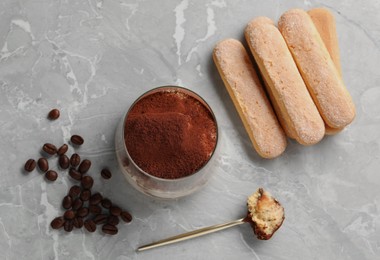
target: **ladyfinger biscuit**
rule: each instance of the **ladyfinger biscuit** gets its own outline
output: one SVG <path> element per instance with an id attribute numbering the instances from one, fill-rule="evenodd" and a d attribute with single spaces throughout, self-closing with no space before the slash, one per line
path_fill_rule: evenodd
<path id="1" fill-rule="evenodd" d="M 355 107 L 351 98 L 321 38 L 310 17 L 305 11 L 298 9 L 292 9 L 283 14 L 279 21 L 279 28 L 292 54 L 300 72 L 317 107 L 322 117 L 327 125 L 332 128 L 342 128 L 351 123 L 355 116 Z"/>
<path id="2" fill-rule="evenodd" d="M 269 102 L 247 53 L 241 42 L 233 39 L 227 39 L 220 42 L 214 47 L 213 58 L 217 68 L 222 78 L 226 88 L 237 110 L 247 132 L 255 149 L 259 155 L 265 158 L 273 158 L 278 156 L 283 153 L 287 145 L 286 137 Z"/>
<path id="3" fill-rule="evenodd" d="M 314 8 L 307 12 L 311 18 L 327 49 L 334 64 L 337 69 L 340 76 L 342 77 L 342 72 L 341 68 L 339 47 L 337 34 L 336 30 L 336 26 L 335 19 L 332 13 L 328 9 L 324 8 Z M 340 132 L 345 128 L 332 128 L 325 124 L 325 135 L 333 135 Z"/>
<path id="4" fill-rule="evenodd" d="M 288 133 L 300 143 L 306 145 L 314 144 L 320 141 L 323 137 L 325 133 L 324 123 L 309 93 L 286 44 L 281 34 L 274 24 L 269 18 L 263 17 L 258 17 L 250 22 L 245 30 L 245 36 L 248 43 L 266 84 L 269 95 L 279 118 L 282 118 L 281 122 Z"/>
<path id="5" fill-rule="evenodd" d="M 335 19 L 332 13 L 328 9 L 324 8 L 314 8 L 307 12 L 312 20 L 326 47 L 334 64 L 337 69 L 340 76 L 342 76 L 341 64 L 340 61 L 340 54 L 337 34 L 336 30 L 336 26 Z"/>

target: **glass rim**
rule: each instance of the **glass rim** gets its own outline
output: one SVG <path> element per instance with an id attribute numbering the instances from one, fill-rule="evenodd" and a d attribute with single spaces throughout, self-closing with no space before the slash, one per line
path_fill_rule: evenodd
<path id="1" fill-rule="evenodd" d="M 185 87 L 173 85 L 166 85 L 160 86 L 146 91 L 137 98 L 131 105 L 128 110 L 125 114 L 123 120 L 122 137 L 123 143 L 123 147 L 130 161 L 134 166 L 138 170 L 143 174 L 150 178 L 163 182 L 177 182 L 191 178 L 203 170 L 213 157 L 217 148 L 218 144 L 219 134 L 219 130 L 217 120 L 213 111 L 210 106 L 200 95 L 193 91 Z M 198 99 L 203 102 L 200 103 L 205 106 L 212 116 L 213 121 L 215 122 L 216 130 L 216 136 L 215 145 L 212 152 L 207 160 L 202 167 L 201 167 L 196 171 L 188 175 L 179 178 L 171 179 L 161 178 L 148 173 L 139 167 L 135 162 L 130 155 L 126 146 L 125 139 L 125 124 L 129 114 L 132 109 L 136 104 L 139 101 L 144 97 L 154 92 L 158 91 L 161 89 L 176 89 L 187 95 L 189 94 L 185 92 L 188 92 L 193 95 Z"/>

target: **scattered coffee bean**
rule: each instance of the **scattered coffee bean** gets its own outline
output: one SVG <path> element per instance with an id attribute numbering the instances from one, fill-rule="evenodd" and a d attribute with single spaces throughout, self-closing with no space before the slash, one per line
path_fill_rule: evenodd
<path id="1" fill-rule="evenodd" d="M 63 217 L 56 217 L 55 220 L 54 218 L 50 224 L 53 229 L 60 229 L 65 223 L 65 221 Z"/>
<path id="2" fill-rule="evenodd" d="M 83 188 L 86 189 L 91 189 L 94 183 L 94 181 L 92 177 L 90 176 L 83 176 L 81 182 Z"/>
<path id="3" fill-rule="evenodd" d="M 56 146 L 50 143 L 45 143 L 42 148 L 43 151 L 50 155 L 53 155 L 57 153 L 57 149 Z"/>
<path id="4" fill-rule="evenodd" d="M 110 179 L 112 177 L 112 173 L 107 169 L 102 169 L 101 172 L 101 176 L 105 179 Z"/>
<path id="5" fill-rule="evenodd" d="M 80 163 L 80 156 L 76 153 L 74 153 L 70 158 L 70 163 L 72 167 L 77 167 Z"/>
<path id="6" fill-rule="evenodd" d="M 102 226 L 102 230 L 105 234 L 114 235 L 118 233 L 118 230 L 116 226 L 108 224 L 106 224 Z"/>
<path id="7" fill-rule="evenodd" d="M 84 190 L 83 189 L 80 195 L 81 200 L 84 201 L 88 201 L 90 199 L 91 195 L 91 191 L 87 189 Z"/>
<path id="8" fill-rule="evenodd" d="M 108 215 L 107 223 L 115 226 L 119 224 L 119 218 L 117 216 L 111 215 L 109 217 Z"/>
<path id="9" fill-rule="evenodd" d="M 116 206 L 112 206 L 109 210 L 112 215 L 116 216 L 120 216 L 122 211 L 121 208 L 120 208 Z"/>
<path id="10" fill-rule="evenodd" d="M 88 232 L 94 232 L 96 229 L 96 225 L 93 220 L 87 220 L 84 222 L 84 226 Z"/>
<path id="11" fill-rule="evenodd" d="M 48 114 L 48 118 L 51 120 L 55 120 L 59 118 L 60 114 L 60 111 L 57 109 L 52 109 Z"/>
<path id="12" fill-rule="evenodd" d="M 99 204 L 102 200 L 103 198 L 101 194 L 100 193 L 96 193 L 92 195 L 89 202 L 90 205 L 95 205 Z"/>
<path id="13" fill-rule="evenodd" d="M 57 179 L 58 175 L 56 171 L 50 170 L 46 172 L 45 175 L 46 179 L 50 181 L 55 181 Z"/>
<path id="14" fill-rule="evenodd" d="M 68 150 L 68 146 L 67 144 L 63 144 L 59 149 L 58 147 L 57 154 L 60 155 L 61 155 L 65 154 Z"/>
<path id="15" fill-rule="evenodd" d="M 100 214 L 96 215 L 93 219 L 93 220 L 97 225 L 106 223 L 107 221 L 108 215 L 104 214 Z"/>
<path id="16" fill-rule="evenodd" d="M 89 214 L 89 209 L 86 207 L 81 207 L 83 208 L 79 208 L 77 211 L 77 216 L 82 217 L 82 218 L 85 217 Z"/>
<path id="17" fill-rule="evenodd" d="M 80 174 L 75 168 L 71 168 L 69 171 L 69 173 L 70 177 L 76 180 L 80 181 L 82 178 L 81 172 Z"/>
<path id="18" fill-rule="evenodd" d="M 64 230 L 67 232 L 71 232 L 73 229 L 73 221 L 71 220 L 66 220 L 64 224 Z"/>
<path id="19" fill-rule="evenodd" d="M 83 218 L 79 217 L 75 217 L 77 218 L 74 218 L 73 222 L 73 226 L 76 228 L 82 228 L 84 224 Z"/>
<path id="20" fill-rule="evenodd" d="M 82 174 L 84 174 L 90 169 L 91 165 L 91 161 L 87 159 L 86 159 L 82 161 L 79 166 L 78 171 Z"/>
<path id="21" fill-rule="evenodd" d="M 60 155 L 59 158 L 59 165 L 62 169 L 66 169 L 69 168 L 70 162 L 69 163 L 69 158 L 64 154 L 62 155 Z"/>
<path id="22" fill-rule="evenodd" d="M 82 137 L 78 135 L 72 135 L 70 141 L 71 139 L 72 144 L 80 146 L 81 145 L 85 142 L 84 141 Z"/>
<path id="23" fill-rule="evenodd" d="M 102 207 L 106 209 L 109 209 L 112 205 L 112 203 L 109 199 L 105 198 L 101 201 L 101 203 Z"/>
<path id="24" fill-rule="evenodd" d="M 64 218 L 67 220 L 72 220 L 75 216 L 75 212 L 72 210 L 67 210 L 64 214 Z"/>
<path id="25" fill-rule="evenodd" d="M 73 198 L 75 198 L 80 195 L 81 191 L 81 188 L 77 185 L 75 185 L 71 187 L 68 194 Z"/>
<path id="26" fill-rule="evenodd" d="M 36 161 L 34 159 L 31 159 L 27 160 L 24 166 L 25 171 L 30 172 L 31 172 L 35 169 L 36 165 Z"/>
<path id="27" fill-rule="evenodd" d="M 121 216 L 120 216 L 124 222 L 128 223 L 132 221 L 132 216 L 129 212 L 125 211 L 124 210 L 121 214 Z"/>
<path id="28" fill-rule="evenodd" d="M 101 207 L 97 205 L 90 205 L 89 207 L 89 211 L 94 214 L 96 214 L 96 215 L 101 213 L 102 211 Z"/>
<path id="29" fill-rule="evenodd" d="M 39 168 L 42 172 L 46 172 L 49 168 L 49 164 L 46 158 L 40 158 L 37 162 Z"/>
<path id="30" fill-rule="evenodd" d="M 62 201 L 62 207 L 65 209 L 70 209 L 72 206 L 72 197 L 69 195 L 68 195 L 64 197 Z"/>
<path id="31" fill-rule="evenodd" d="M 133 219 L 129 213 L 116 206 L 113 206 L 111 201 L 103 197 L 100 193 L 96 193 L 91 196 L 91 188 L 93 187 L 94 181 L 91 176 L 85 175 L 91 167 L 91 161 L 86 159 L 82 161 L 79 155 L 75 153 L 69 158 L 66 154 L 69 148 L 67 144 L 64 144 L 58 148 L 54 145 L 50 143 L 45 143 L 41 148 L 46 154 L 50 155 L 59 154 L 58 163 L 61 169 L 67 169 L 71 166 L 74 167 L 69 170 L 69 174 L 73 179 L 80 180 L 82 188 L 77 185 L 72 186 L 69 191 L 67 196 L 62 199 L 62 205 L 66 210 L 62 216 L 54 218 L 50 224 L 53 229 L 59 229 L 63 227 L 65 231 L 70 232 L 75 228 L 85 227 L 88 232 L 95 232 L 97 224 L 102 224 L 102 231 L 107 234 L 112 235 L 119 233 L 116 225 L 119 225 L 119 215 L 125 222 L 129 222 Z M 30 172 L 34 170 L 37 165 L 40 170 L 45 173 L 46 180 L 55 181 L 58 176 L 57 172 L 53 170 L 49 170 L 49 164 L 47 158 L 41 157 L 37 162 L 33 159 L 29 159 L 24 166 L 25 171 Z M 78 135 L 72 135 L 70 139 L 72 145 L 80 146 L 84 143 L 84 139 Z M 53 109 L 48 113 L 48 118 L 52 120 L 59 118 L 61 112 L 57 109 Z M 105 168 L 100 171 L 103 179 L 109 179 L 113 176 L 109 169 Z M 109 210 L 110 214 L 102 214 L 102 209 L 99 205 Z M 96 216 L 92 219 L 83 220 L 91 213 Z"/>
<path id="32" fill-rule="evenodd" d="M 76 198 L 73 202 L 72 207 L 73 210 L 77 210 L 83 206 L 83 202 L 80 198 Z"/>

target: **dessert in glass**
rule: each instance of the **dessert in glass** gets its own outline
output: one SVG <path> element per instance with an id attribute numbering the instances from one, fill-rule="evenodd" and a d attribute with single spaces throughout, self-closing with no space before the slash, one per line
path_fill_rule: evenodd
<path id="1" fill-rule="evenodd" d="M 175 86 L 163 86 L 151 90 L 145 93 L 134 102 L 119 124 L 116 134 L 116 153 L 119 165 L 128 182 L 138 190 L 153 197 L 171 199 L 182 197 L 190 194 L 206 184 L 212 174 L 211 166 L 216 152 L 218 140 L 218 129 L 216 119 L 210 107 L 200 96 L 186 88 Z"/>

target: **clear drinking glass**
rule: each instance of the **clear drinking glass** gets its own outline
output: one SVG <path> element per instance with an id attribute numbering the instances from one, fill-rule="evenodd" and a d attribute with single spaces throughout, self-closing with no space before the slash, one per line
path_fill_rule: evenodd
<path id="1" fill-rule="evenodd" d="M 174 199 L 189 195 L 205 185 L 212 175 L 212 166 L 215 162 L 216 153 L 218 145 L 218 125 L 214 113 L 208 104 L 197 94 L 185 88 L 177 86 L 163 86 L 151 90 L 145 93 L 134 102 L 128 111 L 123 117 L 118 126 L 116 131 L 115 142 L 116 155 L 120 168 L 128 182 L 135 188 L 143 193 L 156 198 L 167 199 Z M 212 153 L 209 159 L 204 166 L 194 173 L 185 177 L 174 179 L 165 179 L 154 176 L 142 170 L 133 160 L 129 154 L 124 139 L 124 132 L 126 120 L 130 111 L 137 102 L 147 96 L 160 91 L 178 91 L 192 97 L 200 102 L 211 114 L 216 126 L 216 142 Z"/>

